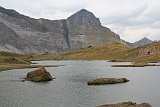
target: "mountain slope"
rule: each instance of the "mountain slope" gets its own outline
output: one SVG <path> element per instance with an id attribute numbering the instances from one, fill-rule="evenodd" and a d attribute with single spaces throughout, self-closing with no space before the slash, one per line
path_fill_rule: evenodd
<path id="1" fill-rule="evenodd" d="M 120 37 L 109 29 L 105 27 L 102 26 L 98 18 L 95 17 L 94 14 L 84 9 L 81 10 L 66 19 L 60 20 L 37 19 L 31 18 L 27 16 L 22 15 L 15 11 L 10 9 L 6 9 L 2 7 L 0 7 L 0 25 L 8 29 L 4 30 L 0 30 L 0 42 L 1 40 L 0 49 L 2 51 L 9 51 L 21 53 L 52 53 L 61 52 L 69 50 L 78 49 L 84 48 L 90 46 L 96 46 L 114 42 L 120 42 Z M 10 39 L 10 38 L 12 34 L 12 42 L 7 41 Z M 1 38 L 4 37 L 6 38 Z"/>
<path id="2" fill-rule="evenodd" d="M 160 42 L 154 42 L 149 44 L 136 48 L 132 49 L 127 52 L 126 51 L 125 57 L 124 57 L 120 59 L 131 61 L 137 61 L 141 62 L 143 61 L 145 62 L 160 61 Z"/>
<path id="3" fill-rule="evenodd" d="M 109 44 L 101 46 L 95 47 L 89 47 L 84 49 L 68 52 L 64 52 L 66 53 L 60 54 L 61 55 L 55 57 L 55 58 L 60 59 L 74 59 L 79 60 L 77 59 L 82 60 L 111 60 L 116 59 L 124 55 L 126 51 L 130 50 L 131 49 L 126 46 L 120 43 L 116 42 L 116 43 Z"/>
<path id="4" fill-rule="evenodd" d="M 118 43 L 114 43 L 102 46 L 96 47 L 91 47 L 75 51 L 73 51 L 61 54 L 62 55 L 55 56 L 55 58 L 60 59 L 69 59 L 92 60 L 104 60 L 121 61 L 130 61 L 145 62 L 156 61 L 160 61 L 160 42 L 155 42 L 136 48 L 133 49 L 128 47 L 125 45 Z"/>

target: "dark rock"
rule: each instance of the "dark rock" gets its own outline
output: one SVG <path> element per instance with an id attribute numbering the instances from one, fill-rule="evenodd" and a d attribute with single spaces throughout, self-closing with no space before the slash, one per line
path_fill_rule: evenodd
<path id="1" fill-rule="evenodd" d="M 38 68 L 28 73 L 27 72 L 27 76 L 26 80 L 31 80 L 29 81 L 37 82 L 50 81 L 53 79 L 49 72 L 48 73 L 44 67 L 39 67 L 41 68 Z"/>

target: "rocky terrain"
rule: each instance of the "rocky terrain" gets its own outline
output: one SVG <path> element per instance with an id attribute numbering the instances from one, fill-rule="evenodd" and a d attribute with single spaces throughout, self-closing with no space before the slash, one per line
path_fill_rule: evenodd
<path id="1" fill-rule="evenodd" d="M 112 104 L 108 104 L 100 106 L 96 106 L 99 107 L 151 107 L 151 105 L 147 103 L 138 104 L 131 102 L 122 102 L 124 103 Z"/>
<path id="2" fill-rule="evenodd" d="M 60 52 L 68 50 L 79 49 L 86 47 L 92 46 L 96 46 L 114 42 L 120 42 L 120 37 L 109 29 L 101 25 L 100 20 L 94 16 L 94 14 L 84 9 L 83 9 L 72 15 L 66 19 L 59 20 L 55 20 L 41 19 L 43 18 L 37 19 L 31 18 L 27 16 L 21 14 L 11 9 L 6 9 L 0 6 L 0 51 L 5 51 L 21 53 L 53 53 Z"/>
<path id="3" fill-rule="evenodd" d="M 144 47 L 141 49 L 140 50 L 138 54 L 138 56 L 149 56 L 156 55 L 160 55 L 160 42 L 158 42 L 156 43 L 158 44 L 154 43 L 151 45 Z"/>

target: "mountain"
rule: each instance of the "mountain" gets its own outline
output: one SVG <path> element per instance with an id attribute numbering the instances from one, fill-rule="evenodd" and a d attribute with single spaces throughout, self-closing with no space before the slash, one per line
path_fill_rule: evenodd
<path id="1" fill-rule="evenodd" d="M 128 42 L 124 40 L 121 40 L 121 43 L 129 46 L 130 47 L 134 48 L 138 47 L 152 43 L 153 41 L 145 37 L 140 40 L 136 42 L 132 43 Z"/>
<path id="2" fill-rule="evenodd" d="M 138 47 L 148 44 L 152 43 L 153 41 L 145 37 L 140 40 L 134 43 L 133 42 L 133 47 Z"/>
<path id="3" fill-rule="evenodd" d="M 69 50 L 79 49 L 91 46 L 97 46 L 106 44 L 114 42 L 119 42 L 121 41 L 119 35 L 116 34 L 109 29 L 101 25 L 100 20 L 96 18 L 94 14 L 84 9 L 83 9 L 72 15 L 66 19 L 58 20 L 50 20 L 41 18 L 39 19 L 30 18 L 30 17 L 23 15 L 11 9 L 6 9 L 0 6 L 0 51 L 5 51 L 21 53 L 52 53 L 61 52 Z"/>

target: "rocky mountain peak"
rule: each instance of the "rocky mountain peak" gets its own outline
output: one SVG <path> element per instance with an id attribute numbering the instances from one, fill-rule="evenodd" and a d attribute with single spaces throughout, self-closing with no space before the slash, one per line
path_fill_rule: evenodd
<path id="1" fill-rule="evenodd" d="M 2 7 L 0 7 L 0 40 L 0 50 L 5 51 L 19 52 L 26 53 L 52 53 L 61 52 L 65 51 L 70 50 L 85 48 L 91 46 L 98 46 L 106 44 L 120 41 L 120 37 L 109 29 L 107 28 L 102 26 L 99 19 L 95 17 L 93 13 L 83 9 L 72 15 L 66 19 L 58 20 L 37 19 L 31 18 L 29 17 L 19 13 L 14 10 L 10 9 L 6 9 Z"/>
<path id="2" fill-rule="evenodd" d="M 80 26 L 101 26 L 101 24 L 99 18 L 96 18 L 94 14 L 93 13 L 88 11 L 89 10 L 83 9 L 82 9 L 79 11 L 67 18 L 68 21 L 72 24 Z"/>
<path id="3" fill-rule="evenodd" d="M 143 38 L 133 43 L 130 43 L 126 41 L 122 40 L 121 42 L 124 44 L 128 45 L 129 47 L 133 47 L 134 48 L 142 46 L 148 44 L 152 43 L 153 41 L 149 39 L 146 37 Z"/>
<path id="4" fill-rule="evenodd" d="M 147 44 L 154 42 L 153 41 L 145 37 L 140 40 L 134 43 L 140 46 L 144 46 L 142 45 Z"/>
<path id="5" fill-rule="evenodd" d="M 146 37 L 143 38 L 139 41 L 153 41 L 151 40 Z"/>
<path id="6" fill-rule="evenodd" d="M 2 13 L 12 17 L 15 17 L 19 15 L 19 13 L 12 9 L 6 9 L 0 6 L 0 13 Z"/>

